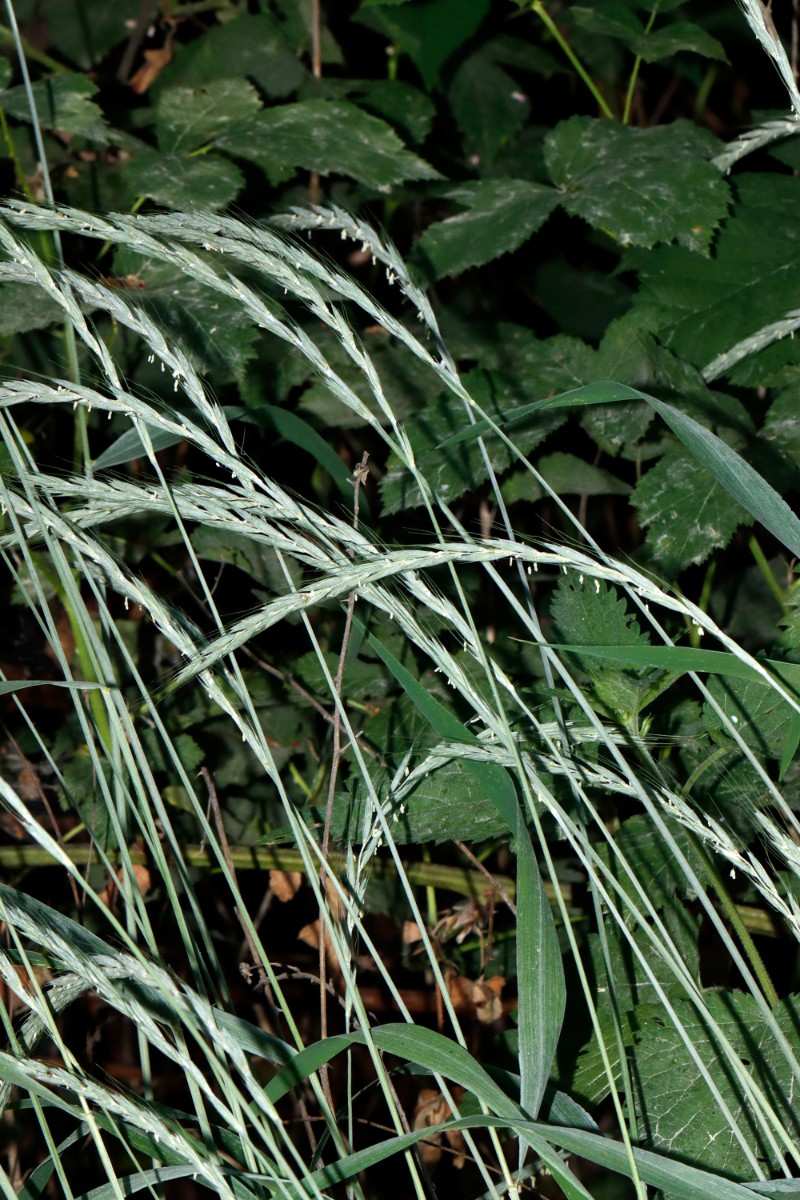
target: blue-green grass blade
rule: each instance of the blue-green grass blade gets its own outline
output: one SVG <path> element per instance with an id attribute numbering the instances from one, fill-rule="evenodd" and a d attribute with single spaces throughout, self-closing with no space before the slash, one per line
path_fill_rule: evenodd
<path id="1" fill-rule="evenodd" d="M 794 554 L 800 556 L 800 521 L 779 494 L 758 472 L 719 437 L 674 406 L 633 388 L 608 381 L 600 381 L 518 408 L 498 420 L 504 431 L 541 409 L 585 406 L 640 399 L 658 413 L 697 460 L 736 501 Z M 493 426 L 483 419 L 440 443 L 441 448 L 460 441 L 472 440 L 489 432 Z"/>
<path id="2" fill-rule="evenodd" d="M 92 467 L 95 472 L 120 466 L 147 455 L 147 451 L 137 429 L 129 429 L 112 443 L 97 459 L 93 460 Z M 155 453 L 185 441 L 185 434 L 159 428 L 147 426 L 150 439 Z"/>
<path id="3" fill-rule="evenodd" d="M 555 1145 L 628 1178 L 630 1174 L 628 1151 L 624 1145 L 600 1134 L 506 1117 L 475 1115 L 437 1125 L 436 1132 L 492 1127 L 507 1127 L 527 1142 L 551 1169 L 558 1171 L 558 1181 L 567 1196 L 587 1199 L 589 1194 L 551 1149 Z M 632 1153 L 641 1181 L 666 1192 L 676 1200 L 752 1200 L 754 1194 L 770 1195 L 766 1185 L 756 1193 L 748 1186 L 643 1149 L 633 1148 Z M 398 1136 L 348 1156 L 313 1174 L 313 1182 L 321 1187 L 330 1186 L 395 1155 L 431 1134 L 431 1128 Z M 797 1192 L 775 1192 L 794 1196 Z M 309 1194 L 292 1191 L 292 1195 Z"/>
<path id="4" fill-rule="evenodd" d="M 521 1104 L 526 1113 L 535 1118 L 539 1113 L 555 1056 L 566 1007 L 566 983 L 554 917 L 545 889 L 531 841 L 519 808 L 516 843 L 517 857 L 517 943 L 518 1025 Z"/>
<path id="5" fill-rule="evenodd" d="M 597 657 L 622 666 L 637 667 L 650 667 L 681 674 L 689 672 L 733 677 L 769 686 L 768 681 L 756 668 L 727 652 L 682 646 L 656 646 L 582 645 L 552 643 L 554 650 L 586 656 Z M 800 665 L 765 658 L 762 665 L 777 676 L 780 682 L 800 693 Z"/>

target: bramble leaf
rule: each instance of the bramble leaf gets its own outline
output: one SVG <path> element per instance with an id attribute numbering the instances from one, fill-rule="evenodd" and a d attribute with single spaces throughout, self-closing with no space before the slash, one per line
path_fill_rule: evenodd
<path id="1" fill-rule="evenodd" d="M 714 232 L 728 210 L 729 188 L 718 169 L 708 161 L 718 145 L 711 135 L 685 122 L 641 130 L 598 119 L 576 116 L 560 123 L 545 139 L 546 161 L 554 184 L 562 190 L 562 203 L 568 212 L 607 232 L 623 246 L 653 247 L 659 243 L 676 241 L 689 250 L 707 254 Z"/>
<path id="2" fill-rule="evenodd" d="M 472 267 L 479 266 L 518 248 L 543 224 L 559 199 L 554 189 L 520 180 L 499 179 L 463 184 L 447 193 L 448 198 L 466 207 L 466 211 L 430 226 L 416 244 L 411 260 L 432 278 L 456 275 Z"/>
<path id="3" fill-rule="evenodd" d="M 390 126 L 347 101 L 307 100 L 266 109 L 228 129 L 216 142 L 219 147 L 262 168 L 270 179 L 286 179 L 295 167 L 326 173 L 348 175 L 376 189 L 385 189 L 406 180 L 439 178 L 438 172 L 404 147 L 400 139 Z"/>

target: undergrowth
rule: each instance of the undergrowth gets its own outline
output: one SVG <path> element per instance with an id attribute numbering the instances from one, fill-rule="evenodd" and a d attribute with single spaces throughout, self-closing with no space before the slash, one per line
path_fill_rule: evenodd
<path id="1" fill-rule="evenodd" d="M 193 204 L 140 188 L 173 211 L 111 212 L 52 192 L 33 84 L 26 116 L 12 94 L 4 111 L 37 131 L 46 188 L 0 205 L 0 286 L 7 339 L 0 393 L 2 529 L 8 627 L 37 648 L 28 665 L 3 660 L 3 1001 L 4 1194 L 269 1196 L 468 1194 L 610 1195 L 736 1198 L 798 1195 L 798 887 L 797 748 L 800 741 L 800 630 L 794 569 L 800 524 L 786 499 L 797 485 L 797 175 L 739 165 L 775 144 L 793 167 L 795 115 L 773 114 L 727 143 L 692 123 L 632 126 L 642 65 L 688 50 L 716 62 L 718 42 L 705 26 L 658 20 L 681 5 L 546 6 L 528 6 L 605 116 L 567 115 L 540 137 L 536 178 L 491 175 L 421 195 L 465 209 L 429 223 L 407 260 L 351 203 L 287 203 L 270 221 L 223 214 L 238 190 Z M 181 105 L 159 92 L 157 147 L 131 149 L 135 188 L 211 106 L 186 162 L 218 161 L 217 187 L 242 159 L 270 156 L 258 136 L 284 128 L 284 167 L 327 172 L 331 131 L 356 105 L 330 97 L 266 105 L 249 80 L 190 80 L 211 62 L 186 41 Z M 587 288 L 598 300 L 551 335 L 458 306 L 430 299 L 429 285 L 517 250 L 552 215 L 589 226 Z M 394 181 L 432 180 L 436 172 L 361 113 L 338 169 L 383 196 Z M 407 32 L 453 9 L 435 4 L 366 6 L 361 18 L 396 35 L 433 96 L 446 60 L 434 65 Z M 448 94 L 458 124 L 468 83 L 525 56 L 498 38 L 462 47 Z M 793 71 L 765 9 L 741 7 L 800 111 Z M 89 142 L 103 128 L 78 70 L 56 89 Z M 604 81 L 601 42 L 628 64 L 627 86 Z M 608 537 L 633 510 L 647 536 Z M 509 126 L 501 156 L 531 130 Z M 319 139 L 302 141 L 310 104 Z M 224 32 L 256 17 L 232 10 Z M 754 564 L 740 593 L 741 553 Z"/>

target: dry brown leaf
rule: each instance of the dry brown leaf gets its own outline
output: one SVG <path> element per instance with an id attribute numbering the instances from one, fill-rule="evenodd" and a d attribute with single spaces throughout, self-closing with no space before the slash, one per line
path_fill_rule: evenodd
<path id="1" fill-rule="evenodd" d="M 412 1129 L 416 1131 L 428 1128 L 432 1129 L 450 1119 L 453 1114 L 449 1105 L 440 1092 L 434 1089 L 422 1089 L 418 1096 L 417 1104 L 412 1117 Z M 418 1144 L 420 1156 L 427 1167 L 432 1168 L 440 1161 L 442 1154 L 441 1146 L 442 1132 L 432 1132 L 429 1138 Z M 460 1169 L 464 1164 L 466 1147 L 462 1133 L 458 1130 L 445 1131 L 445 1136 L 449 1145 L 455 1152 L 454 1165 Z"/>
<path id="2" fill-rule="evenodd" d="M 480 1023 L 489 1024 L 500 1019 L 502 1015 L 502 991 L 506 981 L 504 977 L 496 976 L 488 980 L 473 981 L 458 975 L 453 971 L 446 971 L 445 981 L 450 999 L 456 1012 L 460 1014 L 470 1014 L 475 1016 Z"/>
<path id="3" fill-rule="evenodd" d="M 116 878 L 109 882 L 99 895 L 101 902 L 108 907 L 112 907 L 116 900 L 119 890 L 119 885 L 117 881 L 122 879 L 123 870 L 120 866 L 116 873 Z M 146 895 L 151 886 L 151 874 L 148 868 L 142 864 L 132 864 L 132 871 L 139 891 L 142 896 Z"/>
<path id="4" fill-rule="evenodd" d="M 403 922 L 402 933 L 402 944 L 409 945 L 422 940 L 422 934 L 419 925 L 413 921 L 407 920 Z"/>
<path id="5" fill-rule="evenodd" d="M 289 872 L 273 868 L 269 873 L 269 887 L 278 900 L 285 903 L 294 898 L 303 882 L 303 873 L 295 871 Z"/>
<path id="6" fill-rule="evenodd" d="M 127 84 L 133 92 L 140 95 L 146 93 L 162 72 L 171 62 L 173 58 L 172 43 L 168 41 L 161 49 L 144 49 L 145 63 L 136 71 Z"/>

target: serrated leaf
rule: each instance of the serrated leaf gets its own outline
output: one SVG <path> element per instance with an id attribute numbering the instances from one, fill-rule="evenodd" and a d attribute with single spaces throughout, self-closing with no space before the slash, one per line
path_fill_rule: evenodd
<path id="1" fill-rule="evenodd" d="M 560 123 L 546 138 L 546 161 L 554 184 L 562 190 L 562 203 L 568 212 L 609 233 L 624 246 L 654 247 L 657 243 L 676 241 L 693 251 L 707 253 L 714 231 L 728 210 L 729 190 L 718 169 L 708 161 L 718 144 L 709 134 L 685 122 L 641 130 L 605 120 L 576 116 Z"/>
<path id="2" fill-rule="evenodd" d="M 468 420 L 462 406 L 449 394 L 435 398 L 416 418 L 413 442 L 417 466 L 438 495 L 448 503 L 487 480 L 488 471 L 479 445 L 475 442 L 443 447 L 445 440 L 464 426 Z M 423 502 L 412 473 L 391 457 L 381 483 L 381 495 L 385 513 L 391 513 L 418 505 Z M 484 409 L 500 418 L 508 400 L 507 387 L 524 385 L 524 376 L 510 383 L 493 372 L 473 372 L 464 376 L 465 384 Z M 529 452 L 566 419 L 563 413 L 544 414 L 525 428 L 516 431 L 515 443 L 523 453 Z M 489 460 L 496 474 L 505 471 L 512 461 L 510 451 L 495 435 L 486 434 L 485 445 Z M 554 348 L 541 342 L 543 366 L 548 351 Z"/>
<path id="3" fill-rule="evenodd" d="M 468 829 L 470 844 L 508 835 L 508 825 L 487 795 L 481 783 L 464 763 L 454 760 L 431 771 L 404 800 L 402 810 L 398 808 L 392 816 L 392 836 L 399 845 L 437 844 L 462 838 Z M 337 843 L 343 841 L 346 830 L 362 829 L 361 796 L 344 791 L 335 795 L 330 830 L 332 839 Z M 322 823 L 326 813 L 312 811 L 312 815 Z"/>
<path id="4" fill-rule="evenodd" d="M 638 270 L 641 283 L 640 301 L 651 307 L 660 339 L 678 355 L 701 368 L 732 346 L 800 306 L 800 181 L 793 176 L 764 173 L 738 176 L 735 183 L 736 202 L 716 241 L 712 259 L 690 254 L 679 247 L 660 247 L 645 256 L 633 251 L 626 259 L 626 264 Z M 735 374 L 744 383 L 755 386 L 785 363 L 800 361 L 800 340 L 787 337 L 750 357 Z"/>
<path id="5" fill-rule="evenodd" d="M 407 180 L 439 178 L 439 174 L 428 164 L 405 148 L 399 137 L 389 125 L 346 101 L 306 100 L 265 110 L 227 130 L 217 141 L 218 146 L 261 167 L 269 177 L 286 177 L 286 170 L 299 167 L 325 174 L 331 173 L 348 175 L 371 187 L 383 189 Z"/>
<path id="6" fill-rule="evenodd" d="M 346 80 L 338 81 L 348 96 L 352 96 L 361 106 L 397 128 L 413 143 L 422 143 L 430 132 L 436 113 L 436 107 L 424 92 L 402 80 Z"/>
<path id="7" fill-rule="evenodd" d="M 473 167 L 490 165 L 503 145 L 510 141 L 526 122 L 530 112 L 530 105 L 527 97 L 512 77 L 491 59 L 489 48 L 484 46 L 462 61 L 454 73 L 448 91 L 448 99 L 457 124 L 462 134 L 465 157 Z"/>
<path id="8" fill-rule="evenodd" d="M 141 150 L 133 156 L 126 169 L 126 179 L 129 185 L 135 187 L 141 196 L 146 196 L 163 205 L 177 209 L 222 209 L 236 198 L 245 182 L 240 169 L 229 159 L 216 153 L 194 158 L 147 148 Z"/>
<path id="9" fill-rule="evenodd" d="M 254 80 L 263 93 L 272 98 L 282 98 L 299 88 L 307 76 L 307 72 L 283 33 L 280 23 L 266 11 L 252 14 L 239 10 L 233 18 L 212 27 L 190 43 L 178 46 L 174 62 L 170 65 L 169 82 L 186 86 L 205 85 L 212 81 L 229 79 L 234 69 L 236 75 Z"/>
<path id="10" fill-rule="evenodd" d="M 579 27 L 587 31 L 618 39 L 633 53 L 649 63 L 656 62 L 683 51 L 693 52 L 712 59 L 727 61 L 723 47 L 717 40 L 698 25 L 688 22 L 675 22 L 648 31 L 627 5 L 617 0 L 604 0 L 602 7 L 591 9 L 579 6 L 570 8 L 570 14 Z"/>
<path id="11" fill-rule="evenodd" d="M 719 1171 L 737 1179 L 749 1179 L 753 1170 L 724 1112 L 720 1111 L 678 1031 L 663 1017 L 654 1015 L 643 1022 L 635 1050 L 634 1100 L 642 1133 L 649 1146 L 680 1159 L 702 1162 L 707 1169 Z M 800 1131 L 800 1119 L 791 1067 L 765 1024 L 753 996 L 740 991 L 706 992 L 706 1004 L 742 1062 L 744 1071 L 765 1094 L 766 1100 L 795 1139 Z M 729 1108 L 746 1145 L 772 1170 L 780 1168 L 774 1151 L 729 1065 L 707 1026 L 689 1001 L 679 1001 L 675 1007 L 688 1037 Z M 773 1010 L 779 1026 L 796 1055 L 799 1051 L 797 998 L 789 997 Z"/>
<path id="12" fill-rule="evenodd" d="M 92 99 L 99 89 L 85 75 L 68 73 L 35 82 L 32 86 L 38 120 L 44 128 L 89 139 L 96 142 L 104 143 L 108 141 L 108 128 L 102 112 Z M 32 119 L 27 93 L 23 85 L 6 90 L 0 97 L 0 103 L 6 114 L 29 123 Z"/>
<path id="13" fill-rule="evenodd" d="M 516 249 L 543 224 L 558 201 L 558 195 L 553 189 L 520 180 L 502 179 L 463 184 L 447 193 L 447 198 L 466 207 L 466 211 L 429 226 L 415 245 L 412 258 L 430 278 L 456 275 L 472 267 L 479 266 Z"/>
<path id="14" fill-rule="evenodd" d="M 639 522 L 648 529 L 646 543 L 652 554 L 670 574 L 676 574 L 691 564 L 704 562 L 715 549 L 726 545 L 740 524 L 750 524 L 752 519 L 746 511 L 734 502 L 708 471 L 700 467 L 695 459 L 680 448 L 668 452 L 642 478 L 630 499 L 638 511 Z"/>
<path id="15" fill-rule="evenodd" d="M 261 109 L 261 101 L 254 87 L 243 78 L 230 78 L 211 81 L 201 86 L 189 87 L 174 87 L 160 91 L 157 107 L 156 128 L 159 147 L 162 151 L 185 155 L 216 140 L 217 136 L 235 123 L 253 115 Z"/>
<path id="16" fill-rule="evenodd" d="M 710 695 L 734 724 L 745 743 L 760 757 L 780 757 L 782 753 L 791 709 L 785 700 L 772 689 L 766 688 L 754 680 L 731 678 L 709 679 L 708 690 Z M 702 712 L 707 728 L 714 730 L 722 730 L 723 722 L 711 705 L 706 703 Z"/>
<path id="17" fill-rule="evenodd" d="M 626 602 L 613 587 L 597 580 L 585 581 L 564 576 L 559 579 L 551 604 L 551 617 L 555 626 L 558 641 L 573 647 L 583 669 L 590 676 L 591 686 L 601 703 L 626 725 L 634 720 L 641 709 L 660 692 L 665 681 L 663 673 L 643 665 L 620 669 L 607 663 L 599 667 L 597 658 L 580 656 L 580 645 L 604 644 L 629 648 L 647 648 L 650 640 L 642 632 L 635 617 L 628 612 Z"/>

